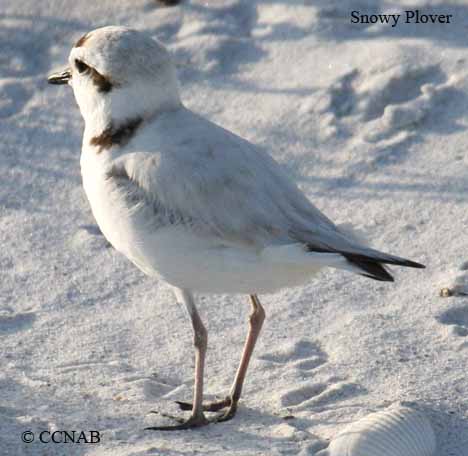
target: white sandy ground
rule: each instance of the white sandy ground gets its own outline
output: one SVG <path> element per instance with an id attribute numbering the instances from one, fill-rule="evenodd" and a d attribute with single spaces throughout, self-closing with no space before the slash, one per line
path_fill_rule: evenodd
<path id="1" fill-rule="evenodd" d="M 410 401 L 426 412 L 436 430 L 440 456 L 468 456 L 468 296 L 468 179 L 468 69 L 467 50 L 468 2 L 282 0 L 187 2 L 178 8 L 163 8 L 153 0 L 0 0 L 0 265 L 0 451 L 2 455 L 178 456 L 195 455 L 313 455 L 350 422 L 397 401 Z M 268 317 L 250 369 L 240 410 L 235 420 L 193 431 L 167 433 L 143 431 L 143 427 L 165 422 L 149 410 L 177 412 L 172 400 L 191 398 L 193 359 L 191 329 L 183 309 L 176 304 L 168 286 L 146 277 L 107 244 L 98 231 L 81 187 L 79 159 L 83 123 L 69 88 L 47 86 L 45 75 L 65 64 L 71 44 L 86 31 L 107 24 L 123 24 L 146 30 L 169 45 L 177 61 L 186 105 L 268 149 L 283 164 L 317 206 L 337 222 L 350 222 L 366 233 L 373 246 L 427 264 L 426 271 L 395 269 L 396 283 L 383 284 L 343 272 L 327 270 L 305 286 L 262 297 Z M 222 396 L 229 389 L 242 348 L 249 306 L 245 296 L 201 296 L 199 309 L 210 330 L 206 377 L 206 397 Z M 350 12 L 399 12 L 416 7 L 434 13 L 454 14 L 452 25 L 350 26 Z M 100 444 L 22 444 L 20 437 L 23 430 L 101 430 Z M 438 296 L 444 286 L 455 292 L 450 298 Z"/>

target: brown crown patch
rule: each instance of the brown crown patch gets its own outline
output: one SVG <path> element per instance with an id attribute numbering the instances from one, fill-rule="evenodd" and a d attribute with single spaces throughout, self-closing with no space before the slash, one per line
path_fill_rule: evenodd
<path id="1" fill-rule="evenodd" d="M 103 132 L 100 134 L 91 138 L 90 143 L 91 145 L 99 147 L 98 153 L 102 152 L 102 150 L 108 149 L 114 146 L 121 146 L 127 144 L 131 139 L 141 124 L 143 120 L 140 116 L 136 118 L 131 119 L 116 127 L 111 122 L 109 126 L 105 128 Z"/>
<path id="2" fill-rule="evenodd" d="M 88 39 L 90 38 L 91 34 L 92 33 L 86 33 L 85 35 L 81 36 L 75 44 L 75 48 L 83 46 Z"/>

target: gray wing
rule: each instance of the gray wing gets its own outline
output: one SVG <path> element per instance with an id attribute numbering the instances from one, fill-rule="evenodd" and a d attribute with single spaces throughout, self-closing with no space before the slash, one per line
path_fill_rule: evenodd
<path id="1" fill-rule="evenodd" d="M 241 138 L 211 123 L 208 138 L 200 136 L 177 147 L 170 147 L 154 153 L 130 153 L 115 161 L 109 177 L 126 181 L 134 198 L 140 198 L 154 207 L 161 223 L 174 223 L 187 226 L 201 236 L 212 239 L 218 244 L 244 246 L 260 250 L 268 246 L 301 242 L 311 252 L 338 253 L 368 276 L 381 280 L 391 280 L 391 276 L 381 264 L 391 264 L 413 267 L 424 267 L 418 263 L 377 251 L 359 243 L 338 228 L 308 200 L 272 158 Z"/>

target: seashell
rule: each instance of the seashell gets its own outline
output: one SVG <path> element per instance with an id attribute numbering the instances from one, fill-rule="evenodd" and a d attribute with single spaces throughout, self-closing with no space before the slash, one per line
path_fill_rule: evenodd
<path id="1" fill-rule="evenodd" d="M 386 410 L 370 414 L 362 419 L 347 426 L 336 438 L 332 440 L 328 448 L 317 453 L 316 456 L 434 456 L 436 449 L 436 441 L 434 432 L 427 418 L 420 412 L 409 407 L 398 404 Z"/>

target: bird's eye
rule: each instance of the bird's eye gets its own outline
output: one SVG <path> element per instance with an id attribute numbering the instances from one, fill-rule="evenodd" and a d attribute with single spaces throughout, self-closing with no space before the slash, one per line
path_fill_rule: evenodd
<path id="1" fill-rule="evenodd" d="M 87 71 L 90 67 L 82 61 L 77 59 L 75 61 L 75 65 L 79 73 L 83 73 Z"/>

